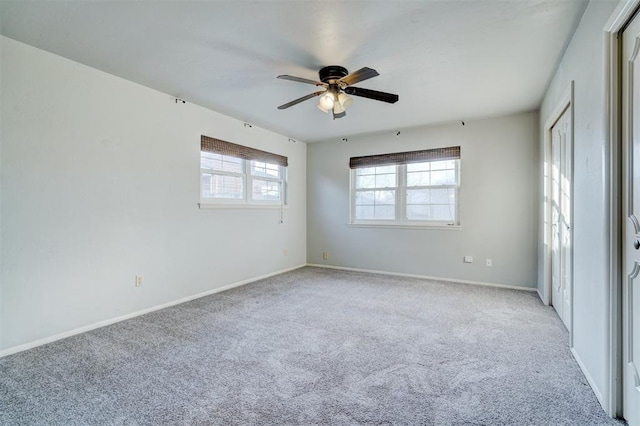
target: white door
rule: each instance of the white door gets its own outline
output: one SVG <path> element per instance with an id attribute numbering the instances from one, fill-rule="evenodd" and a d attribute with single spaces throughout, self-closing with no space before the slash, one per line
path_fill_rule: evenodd
<path id="1" fill-rule="evenodd" d="M 571 216 L 571 184 L 572 162 L 572 134 L 571 111 L 568 106 L 558 119 L 551 129 L 551 151 L 552 155 L 551 164 L 551 237 L 552 247 L 551 270 L 552 280 L 551 303 L 567 328 L 571 328 L 571 287 L 572 283 Z"/>
<path id="2" fill-rule="evenodd" d="M 623 70 L 622 93 L 623 112 L 622 122 L 623 152 L 623 230 L 624 234 L 623 245 L 624 270 L 623 283 L 623 415 L 630 425 L 640 425 L 640 116 L 640 19 L 637 14 L 623 34 L 622 72 Z"/>

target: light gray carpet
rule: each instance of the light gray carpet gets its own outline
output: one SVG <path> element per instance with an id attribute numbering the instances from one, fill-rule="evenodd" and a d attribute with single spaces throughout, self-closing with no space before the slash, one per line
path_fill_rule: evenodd
<path id="1" fill-rule="evenodd" d="M 441 425 L 589 425 L 622 424 L 606 417 L 568 349 L 568 334 L 551 308 L 543 306 L 535 293 L 307 267 L 0 359 L 0 424 L 76 425 L 95 424 L 136 425 L 192 424 L 400 424 Z"/>

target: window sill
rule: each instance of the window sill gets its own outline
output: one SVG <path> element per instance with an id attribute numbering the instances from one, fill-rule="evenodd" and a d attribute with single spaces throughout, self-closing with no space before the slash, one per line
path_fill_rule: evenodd
<path id="1" fill-rule="evenodd" d="M 399 229 L 411 229 L 434 230 L 447 230 L 458 231 L 462 229 L 462 225 L 425 225 L 421 224 L 391 223 L 386 224 L 368 223 L 347 223 L 348 227 L 361 228 L 376 228 Z"/>
<path id="2" fill-rule="evenodd" d="M 201 202 L 197 204 L 200 209 L 282 209 L 287 209 L 290 207 L 288 205 L 274 204 L 245 204 L 223 203 L 203 203 Z"/>

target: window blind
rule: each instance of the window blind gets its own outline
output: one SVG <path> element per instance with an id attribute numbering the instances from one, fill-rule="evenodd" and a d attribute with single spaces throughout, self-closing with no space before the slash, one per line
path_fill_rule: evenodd
<path id="1" fill-rule="evenodd" d="M 288 158 L 284 156 L 236 144 L 222 140 L 201 135 L 201 151 L 202 151 L 231 156 L 248 160 L 262 161 L 286 167 L 288 166 Z"/>
<path id="2" fill-rule="evenodd" d="M 354 157 L 350 157 L 349 167 L 352 169 L 358 168 L 411 163 L 460 159 L 460 146 L 453 147 L 449 147 L 416 151 L 393 153 Z"/>

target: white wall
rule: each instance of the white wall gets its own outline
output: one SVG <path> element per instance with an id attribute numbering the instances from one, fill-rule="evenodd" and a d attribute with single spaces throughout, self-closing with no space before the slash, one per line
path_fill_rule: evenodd
<path id="1" fill-rule="evenodd" d="M 254 127 L 245 129 L 242 122 L 194 105 L 175 104 L 170 96 L 2 37 L 1 44 L 2 129 L 1 134 L 1 277 L 1 350 L 251 278 L 306 263 L 306 144 L 289 142 L 287 137 Z M 284 224 L 279 223 L 279 210 L 199 210 L 199 136 L 203 134 L 289 156 L 290 208 L 284 213 Z M 133 276 L 144 274 L 144 286 L 135 288 Z"/>
<path id="2" fill-rule="evenodd" d="M 3 72 L 1 64 L 2 56 L 3 44 L 0 39 L 0 349 L 1 351 L 3 336 L 3 306 L 2 302 L 3 298 L 2 293 L 2 261 L 3 257 L 2 244 L 3 227 L 2 214 L 2 178 L 3 174 L 2 169 L 2 129 L 4 128 L 3 124 L 2 104 L 4 104 L 4 84 L 2 84 L 2 74 Z"/>
<path id="3" fill-rule="evenodd" d="M 349 138 L 347 142 L 327 141 L 308 145 L 308 263 L 330 265 L 526 287 L 536 287 L 538 132 L 539 115 L 534 112 L 504 117 L 458 123 L 401 130 L 399 137 L 393 132 Z M 414 150 L 461 145 L 460 230 L 363 228 L 349 226 L 349 158 L 355 156 Z M 463 264 L 464 255 L 473 255 L 475 260 L 474 264 Z M 493 268 L 485 267 L 485 258 L 493 258 Z M 325 262 L 321 254 L 326 250 L 330 258 Z"/>
<path id="4" fill-rule="evenodd" d="M 575 80 L 574 105 L 574 267 L 574 321 L 573 334 L 574 352 L 602 404 L 608 399 L 607 379 L 608 339 L 608 312 L 607 233 L 606 212 L 608 208 L 605 197 L 606 185 L 605 175 L 606 132 L 605 126 L 604 45 L 603 28 L 618 2 L 614 0 L 601 0 L 590 2 L 545 95 L 541 108 L 540 119 L 541 137 L 544 124 L 571 81 Z M 543 255 L 546 249 L 541 238 L 539 249 L 540 263 L 538 289 L 543 292 Z M 542 151 L 542 138 L 539 146 Z"/>

